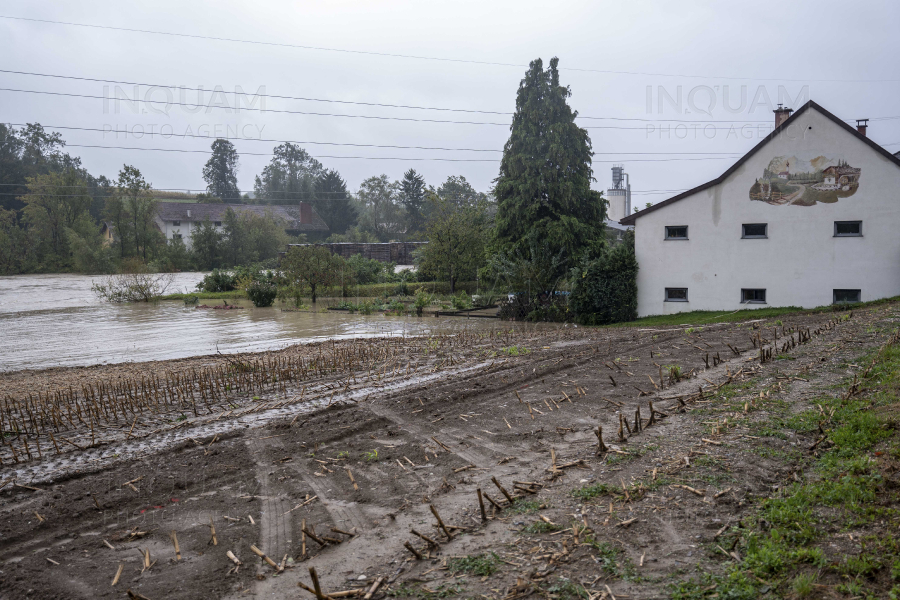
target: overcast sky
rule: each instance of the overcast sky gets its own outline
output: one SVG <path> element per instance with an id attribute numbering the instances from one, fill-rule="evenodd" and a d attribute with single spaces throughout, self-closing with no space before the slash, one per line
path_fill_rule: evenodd
<path id="1" fill-rule="evenodd" d="M 208 151 L 210 140 L 183 134 L 231 137 L 240 155 L 239 186 L 248 192 L 276 143 L 235 137 L 298 142 L 327 167 L 339 170 L 353 192 L 365 178 L 384 173 L 396 180 L 412 166 L 435 186 L 451 175 L 464 175 L 478 190 L 487 191 L 497 173 L 501 153 L 319 145 L 310 142 L 502 150 L 511 115 L 382 107 L 270 97 L 274 95 L 329 100 L 512 113 L 518 85 L 531 59 L 559 57 L 562 82 L 572 88 L 571 104 L 590 133 L 595 153 L 595 189 L 609 187 L 611 162 L 623 163 L 631 177 L 635 205 L 659 201 L 717 176 L 768 132 L 779 95 L 790 104 L 811 98 L 847 122 L 870 117 L 869 137 L 894 152 L 900 150 L 900 35 L 900 3 L 890 2 L 576 2 L 268 1 L 264 2 L 157 0 L 152 2 L 4 0 L 0 16 L 241 40 L 227 41 L 0 18 L 0 69 L 189 88 L 138 88 L 137 98 L 157 100 L 156 104 L 103 101 L 115 95 L 117 84 L 0 73 L 0 87 L 91 96 L 95 98 L 0 91 L 0 120 L 9 123 L 40 122 L 46 126 L 98 129 L 94 131 L 58 129 L 92 174 L 114 177 L 125 162 L 137 166 L 156 188 L 204 189 L 201 170 L 209 154 L 78 147 L 84 145 Z M 478 125 L 378 119 L 166 105 L 166 101 L 197 104 L 199 87 L 234 92 L 237 86 L 251 96 L 264 89 L 266 110 L 487 123 Z M 207 90 L 200 103 L 235 107 L 235 94 L 212 97 Z M 117 85 L 130 99 L 135 97 L 134 85 Z M 164 132 L 166 137 L 139 136 L 150 130 Z M 435 159 L 468 159 L 488 162 L 449 162 Z"/>

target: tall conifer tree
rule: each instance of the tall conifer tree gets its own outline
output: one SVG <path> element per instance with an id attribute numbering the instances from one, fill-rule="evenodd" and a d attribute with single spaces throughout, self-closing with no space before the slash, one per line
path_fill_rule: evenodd
<path id="1" fill-rule="evenodd" d="M 554 255 L 562 251 L 565 262 L 564 268 L 572 266 L 583 257 L 595 257 L 604 247 L 604 220 L 607 209 L 601 193 L 590 189 L 592 178 L 592 147 L 587 131 L 574 124 L 577 113 L 568 106 L 567 98 L 571 96 L 570 88 L 559 85 L 558 58 L 552 58 L 546 72 L 540 59 L 531 62 L 530 67 L 518 90 L 510 137 L 505 146 L 499 175 L 495 182 L 495 194 L 498 204 L 493 252 L 527 252 L 531 239 L 547 240 Z"/>

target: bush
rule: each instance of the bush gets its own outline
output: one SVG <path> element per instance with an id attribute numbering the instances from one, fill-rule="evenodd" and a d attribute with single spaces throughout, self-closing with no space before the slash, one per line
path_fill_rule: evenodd
<path id="1" fill-rule="evenodd" d="M 570 301 L 570 307 L 579 323 L 590 325 L 598 325 L 631 321 L 637 318 L 637 278 L 638 266 L 634 252 L 633 244 L 623 243 L 604 253 L 601 257 L 587 263 L 581 267 L 573 270 L 573 289 Z"/>
<path id="2" fill-rule="evenodd" d="M 246 289 L 248 297 L 256 307 L 267 307 L 272 305 L 278 293 L 277 285 L 269 282 L 256 280 L 249 284 Z"/>
<path id="3" fill-rule="evenodd" d="M 100 299 L 110 302 L 118 303 L 125 302 L 148 302 L 158 300 L 165 292 L 171 283 L 173 278 L 171 274 L 156 274 L 144 272 L 135 272 L 109 276 L 100 282 L 92 284 L 92 290 Z"/>
<path id="4" fill-rule="evenodd" d="M 226 271 L 217 269 L 213 269 L 210 273 L 206 275 L 203 279 L 196 287 L 198 291 L 205 292 L 224 292 L 236 290 L 237 284 L 235 275 Z"/>
<path id="5" fill-rule="evenodd" d="M 463 291 L 461 293 L 451 298 L 451 302 L 453 307 L 457 310 L 463 310 L 471 308 L 471 302 L 469 297 Z"/>
<path id="6" fill-rule="evenodd" d="M 186 294 L 183 298 L 184 304 L 189 306 L 192 305 L 197 305 L 199 302 L 199 297 L 195 295 L 191 294 Z"/>

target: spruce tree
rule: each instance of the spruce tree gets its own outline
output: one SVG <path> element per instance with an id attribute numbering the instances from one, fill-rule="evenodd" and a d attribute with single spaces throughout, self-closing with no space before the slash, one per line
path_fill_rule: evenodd
<path id="1" fill-rule="evenodd" d="M 424 178 L 413 169 L 409 169 L 404 175 L 403 179 L 400 183 L 401 191 L 400 198 L 402 203 L 406 209 L 407 219 L 407 235 L 421 231 L 424 227 L 425 191 L 425 183 Z"/>
<path id="2" fill-rule="evenodd" d="M 212 154 L 203 169 L 203 177 L 207 184 L 207 193 L 215 197 L 221 198 L 224 202 L 241 204 L 240 190 L 237 185 L 238 154 L 230 141 L 221 138 L 215 140 L 211 146 Z"/>
<path id="3" fill-rule="evenodd" d="M 336 170 L 325 170 L 318 178 L 315 185 L 315 193 L 316 199 L 312 201 L 313 207 L 328 226 L 330 234 L 344 234 L 350 227 L 355 225 L 358 219 L 358 213 L 351 200 L 346 188 L 346 183 Z"/>
<path id="4" fill-rule="evenodd" d="M 558 58 L 552 58 L 546 72 L 540 59 L 531 62 L 530 67 L 518 90 L 510 137 L 506 143 L 494 192 L 498 203 L 493 252 L 527 252 L 531 240 L 547 240 L 552 254 L 562 253 L 565 263 L 561 269 L 573 266 L 582 258 L 598 256 L 604 246 L 605 202 L 599 192 L 590 189 L 592 178 L 592 147 L 587 131 L 574 124 L 577 113 L 569 107 L 567 100 L 571 95 L 570 88 L 559 85 Z"/>

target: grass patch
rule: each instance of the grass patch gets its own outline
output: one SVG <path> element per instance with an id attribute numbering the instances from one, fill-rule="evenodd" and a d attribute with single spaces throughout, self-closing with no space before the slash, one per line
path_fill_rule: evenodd
<path id="1" fill-rule="evenodd" d="M 555 598 L 559 600 L 569 600 L 586 599 L 590 598 L 590 594 L 586 591 L 584 587 L 566 578 L 560 577 L 557 582 L 545 589 L 551 595 L 550 598 Z"/>
<path id="2" fill-rule="evenodd" d="M 386 595 L 399 598 L 414 598 L 422 600 L 437 600 L 445 598 L 458 597 L 462 594 L 463 590 L 461 585 L 457 584 L 441 584 L 435 589 L 430 589 L 424 585 L 412 586 L 405 583 L 397 587 L 389 589 Z"/>
<path id="3" fill-rule="evenodd" d="M 489 552 L 481 554 L 452 559 L 447 562 L 448 569 L 453 575 L 460 572 L 482 577 L 489 576 L 498 571 L 500 567 L 500 563 L 499 556 L 493 552 Z"/>
<path id="4" fill-rule="evenodd" d="M 785 409 L 770 415 L 759 431 L 762 435 L 786 437 L 786 432 L 817 436 L 821 421 L 829 442 L 820 446 L 822 454 L 814 461 L 809 481 L 787 485 L 776 495 L 762 500 L 757 515 L 745 520 L 746 528 L 728 534 L 742 559 L 738 564 L 729 563 L 723 575 L 701 573 L 699 577 L 672 585 L 669 591 L 674 599 L 692 599 L 716 595 L 720 598 L 749 599 L 772 593 L 780 597 L 808 597 L 816 592 L 816 581 L 841 582 L 839 592 L 864 597 L 883 597 L 886 573 L 900 577 L 900 543 L 894 536 L 895 523 L 900 522 L 900 511 L 896 507 L 900 494 L 883 479 L 876 456 L 900 451 L 900 441 L 881 408 L 895 403 L 900 383 L 900 345 L 888 345 L 873 355 L 861 358 L 859 364 L 876 361 L 869 378 L 859 383 L 865 392 L 845 400 L 838 391 L 837 396 L 817 399 L 826 414 L 834 413 L 829 423 L 817 409 L 787 415 Z M 825 554 L 832 541 L 844 531 L 873 525 L 877 522 L 888 523 L 889 533 L 868 536 L 861 540 L 861 550 L 836 559 Z M 771 458 L 782 458 L 779 451 L 771 451 Z M 792 453 L 784 453 L 789 458 L 799 458 Z"/>
<path id="5" fill-rule="evenodd" d="M 551 533 L 563 530 L 563 527 L 557 524 L 547 522 L 542 520 L 538 520 L 525 526 L 522 531 L 526 533 L 537 535 Z"/>
<path id="6" fill-rule="evenodd" d="M 584 502 L 590 501 L 597 497 L 615 494 L 621 494 L 621 491 L 616 488 L 606 484 L 599 483 L 575 489 L 570 492 L 573 497 Z"/>
<path id="7" fill-rule="evenodd" d="M 196 291 L 185 293 L 174 293 L 161 296 L 159 300 L 184 300 L 189 297 L 194 297 L 203 300 L 230 299 L 247 299 L 246 291 L 240 290 L 234 290 L 226 292 L 204 292 Z"/>
<path id="8" fill-rule="evenodd" d="M 584 542 L 592 547 L 597 553 L 596 562 L 604 575 L 610 578 L 621 578 L 627 580 L 634 580 L 636 577 L 636 569 L 633 563 L 627 555 L 620 549 L 607 542 L 598 542 L 593 535 L 587 535 Z"/>
<path id="9" fill-rule="evenodd" d="M 512 515 L 530 514 L 538 511 L 543 507 L 542 503 L 532 500 L 517 499 L 513 505 L 505 509 L 505 514 Z"/>
<path id="10" fill-rule="evenodd" d="M 896 297 L 849 305 L 827 305 L 811 309 L 807 309 L 796 307 L 774 307 L 733 311 L 695 311 L 663 315 L 647 316 L 634 321 L 612 324 L 603 327 L 672 326 L 680 326 L 696 330 L 698 325 L 726 322 L 735 322 L 753 319 L 771 319 L 787 315 L 805 315 L 832 312 L 844 312 L 862 309 L 862 308 L 881 305 L 900 300 L 900 296 Z"/>

